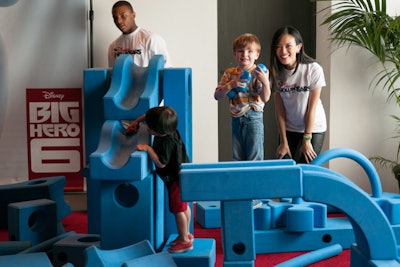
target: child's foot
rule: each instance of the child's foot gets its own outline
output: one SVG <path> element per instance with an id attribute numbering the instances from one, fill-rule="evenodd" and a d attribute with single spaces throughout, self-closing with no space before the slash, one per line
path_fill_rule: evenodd
<path id="1" fill-rule="evenodd" d="M 193 243 L 194 242 L 190 241 L 187 243 L 182 243 L 178 241 L 176 241 L 175 245 L 171 246 L 168 250 L 168 252 L 173 253 L 180 253 L 188 251 L 193 249 Z"/>
<path id="2" fill-rule="evenodd" d="M 194 239 L 194 237 L 190 232 L 188 235 L 188 238 L 192 243 Z M 174 246 L 176 243 L 179 237 L 179 235 L 176 239 L 170 242 L 170 246 Z"/>

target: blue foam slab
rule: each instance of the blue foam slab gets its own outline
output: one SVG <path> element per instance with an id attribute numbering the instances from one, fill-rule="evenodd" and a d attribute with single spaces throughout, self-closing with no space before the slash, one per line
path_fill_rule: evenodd
<path id="1" fill-rule="evenodd" d="M 10 255 L 18 253 L 30 247 L 31 246 L 31 242 L 29 241 L 2 241 L 4 242 L 0 242 L 0 254 L 1 256 L 6 255 Z"/>
<path id="2" fill-rule="evenodd" d="M 218 201 L 199 201 L 197 202 L 196 203 L 196 221 L 204 228 L 217 228 L 221 227 L 221 219 L 220 202 Z"/>
<path id="3" fill-rule="evenodd" d="M 326 228 L 314 228 L 314 230 L 309 232 L 301 232 L 297 233 L 293 232 L 287 232 L 283 229 L 259 230 L 254 230 L 256 253 L 274 253 L 285 252 L 308 251 L 319 249 L 334 244 L 338 244 L 345 248 L 350 248 L 351 244 L 355 242 L 354 232 L 351 224 L 347 218 L 328 218 Z"/>
<path id="4" fill-rule="evenodd" d="M 214 239 L 204 238 L 195 238 L 193 242 L 193 250 L 188 251 L 183 253 L 175 253 L 171 254 L 174 260 L 178 267 L 184 267 L 188 266 L 193 267 L 214 267 L 216 259 L 216 243 Z M 168 239 L 166 245 L 163 249 L 163 251 L 168 251 L 168 244 L 177 238 L 177 234 L 172 234 Z"/>
<path id="5" fill-rule="evenodd" d="M 137 181 L 142 180 L 151 172 L 152 164 L 148 159 L 148 153 L 141 151 L 135 151 L 135 148 L 138 143 L 149 143 L 150 141 L 149 135 L 145 127 L 139 129 L 139 130 L 135 135 L 131 136 L 125 135 L 125 129 L 119 121 L 108 120 L 104 124 L 101 130 L 101 136 L 97 150 L 90 155 L 90 178 L 97 180 L 124 180 Z"/>
<path id="6" fill-rule="evenodd" d="M 126 262 L 121 266 L 124 267 L 161 267 L 159 266 L 166 267 L 175 267 L 177 266 L 174 260 L 171 255 L 167 252 L 162 252 L 156 254 L 142 257 L 132 260 Z"/>
<path id="7" fill-rule="evenodd" d="M 139 117 L 152 107 L 158 106 L 160 102 L 159 94 L 160 72 L 163 68 L 164 62 L 162 55 L 156 55 L 151 58 L 148 67 L 138 67 L 133 61 L 131 55 L 122 55 L 117 58 L 113 69 L 110 88 L 103 98 L 104 112 L 105 119 L 128 120 Z"/>
<path id="8" fill-rule="evenodd" d="M 92 68 L 84 70 L 84 105 L 85 109 L 84 113 L 85 119 L 84 121 L 85 125 L 85 158 L 88 164 L 90 154 L 96 150 L 100 136 L 101 128 L 105 120 L 104 117 L 103 101 L 103 97 L 106 93 L 108 89 L 109 77 L 111 72 L 109 69 Z"/>
<path id="9" fill-rule="evenodd" d="M 42 252 L 38 252 L 40 253 L 31 253 L 22 255 L 20 254 L 10 255 L 4 256 L 0 256 L 0 267 L 20 267 L 24 266 L 35 267 L 51 267 L 53 266 L 51 262 L 46 253 Z"/>
<path id="10" fill-rule="evenodd" d="M 233 166 L 225 168 L 218 168 L 218 163 L 214 163 L 215 167 L 205 169 L 201 168 L 195 169 L 194 166 L 187 168 L 183 164 L 180 174 L 181 196 L 184 201 L 207 201 L 230 200 L 259 199 L 283 197 L 293 196 L 294 197 L 302 197 L 302 178 L 301 169 L 297 166 L 260 166 L 238 167 Z M 242 165 L 239 162 L 238 166 Z"/>
<path id="11" fill-rule="evenodd" d="M 85 267 L 120 267 L 124 262 L 149 255 L 156 254 L 153 248 L 148 240 L 144 240 L 135 244 L 117 249 L 107 250 L 103 250 L 95 246 L 91 246 L 85 250 L 86 259 L 86 263 Z"/>
<path id="12" fill-rule="evenodd" d="M 38 199 L 34 200 L 8 204 L 8 232 L 9 240 L 14 241 L 30 241 L 32 245 L 35 245 L 57 236 L 58 229 L 57 212 L 56 202 L 48 199 Z"/>
<path id="13" fill-rule="evenodd" d="M 65 202 L 64 195 L 64 188 L 66 181 L 64 176 L 55 176 L 53 177 L 41 178 L 13 184 L 4 185 L 0 185 L 0 228 L 7 228 L 8 218 L 8 206 L 10 203 L 14 203 L 39 199 L 49 199 L 56 202 L 57 210 L 57 220 L 60 221 L 71 213 L 71 207 Z"/>
<path id="14" fill-rule="evenodd" d="M 74 235 L 70 235 L 56 242 L 53 246 L 51 252 L 52 256 L 55 266 L 63 266 L 68 263 L 72 263 L 74 267 L 85 266 L 85 257 L 84 250 L 91 246 L 100 246 L 100 235 L 75 234 Z"/>
<path id="15" fill-rule="evenodd" d="M 224 262 L 223 266 L 226 267 L 254 267 L 254 262 L 252 261 L 224 261 Z"/>

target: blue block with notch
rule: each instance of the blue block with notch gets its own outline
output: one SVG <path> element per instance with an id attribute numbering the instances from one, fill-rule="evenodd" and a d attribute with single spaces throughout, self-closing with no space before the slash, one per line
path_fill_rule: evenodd
<path id="1" fill-rule="evenodd" d="M 219 228 L 221 225 L 221 217 L 220 202 L 218 201 L 198 201 L 200 202 L 196 202 L 196 221 L 204 228 Z"/>

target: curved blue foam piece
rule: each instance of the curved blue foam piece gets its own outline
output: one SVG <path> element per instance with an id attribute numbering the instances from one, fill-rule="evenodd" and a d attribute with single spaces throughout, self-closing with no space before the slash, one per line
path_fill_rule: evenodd
<path id="1" fill-rule="evenodd" d="M 296 257 L 279 264 L 274 266 L 275 267 L 291 267 L 306 266 L 340 254 L 342 252 L 342 248 L 339 244 L 335 244 L 327 247 L 310 252 Z"/>
<path id="2" fill-rule="evenodd" d="M 133 135 L 125 135 L 125 130 L 120 121 L 107 120 L 103 125 L 101 133 L 98 149 L 90 155 L 90 177 L 93 179 L 108 180 L 112 179 L 125 180 L 141 180 L 148 176 L 151 170 L 151 166 L 148 160 L 147 152 L 139 151 L 135 151 L 135 148 L 138 143 L 144 143 L 149 144 L 150 138 L 146 127 L 140 127 L 137 133 Z"/>
<path id="3" fill-rule="evenodd" d="M 330 160 L 337 158 L 343 157 L 351 159 L 357 162 L 363 168 L 367 175 L 371 184 L 372 196 L 378 198 L 382 197 L 382 188 L 379 176 L 375 168 L 369 159 L 359 152 L 352 149 L 346 148 L 336 148 L 325 151 L 316 157 L 310 164 L 321 166 Z"/>
<path id="4" fill-rule="evenodd" d="M 397 245 L 394 233 L 387 218 L 376 202 L 372 200 L 370 196 L 348 179 L 341 177 L 343 176 L 333 174 L 322 167 L 310 165 L 308 166 L 302 166 L 303 172 L 303 198 L 307 201 L 314 201 L 328 204 L 340 209 L 348 216 L 353 227 L 356 242 L 363 254 L 375 260 L 384 260 L 397 258 Z M 335 192 L 340 192 L 339 196 Z M 325 190 L 329 188 L 329 191 Z"/>
<path id="5" fill-rule="evenodd" d="M 125 262 L 131 260 L 149 255 L 154 255 L 155 251 L 148 240 L 144 240 L 135 244 L 116 249 L 104 250 L 99 248 L 95 246 L 88 247 L 85 251 L 86 263 L 85 267 L 120 267 Z"/>
<path id="6" fill-rule="evenodd" d="M 152 107 L 158 106 L 161 100 L 159 90 L 160 70 L 162 70 L 164 66 L 164 59 L 162 55 L 155 55 L 150 61 L 148 67 L 138 67 L 133 61 L 131 55 L 120 55 L 116 61 L 112 73 L 110 88 L 103 98 L 104 110 L 104 115 L 106 120 L 110 119 L 119 120 L 130 120 L 139 117 Z"/>
<path id="7" fill-rule="evenodd" d="M 51 267 L 53 266 L 49 258 L 46 253 L 42 252 L 37 252 L 39 253 L 31 253 L 23 255 L 17 254 L 4 256 L 0 256 L 0 267 L 19 267 L 23 266 L 38 267 Z"/>

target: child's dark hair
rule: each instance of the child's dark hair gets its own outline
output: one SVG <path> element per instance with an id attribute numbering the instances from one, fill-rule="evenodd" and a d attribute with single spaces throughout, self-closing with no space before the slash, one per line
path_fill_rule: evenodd
<path id="1" fill-rule="evenodd" d="M 119 7 L 124 6 L 128 7 L 131 12 L 134 12 L 132 5 L 127 1 L 119 1 L 115 3 L 114 4 L 112 8 L 112 10 L 113 10 Z"/>
<path id="2" fill-rule="evenodd" d="M 165 135 L 164 134 L 168 135 L 172 134 L 176 131 L 178 123 L 178 118 L 176 113 L 174 109 L 170 107 L 166 106 L 162 106 L 160 107 L 156 107 L 152 108 L 147 111 L 145 120 L 148 127 L 159 134 Z"/>

